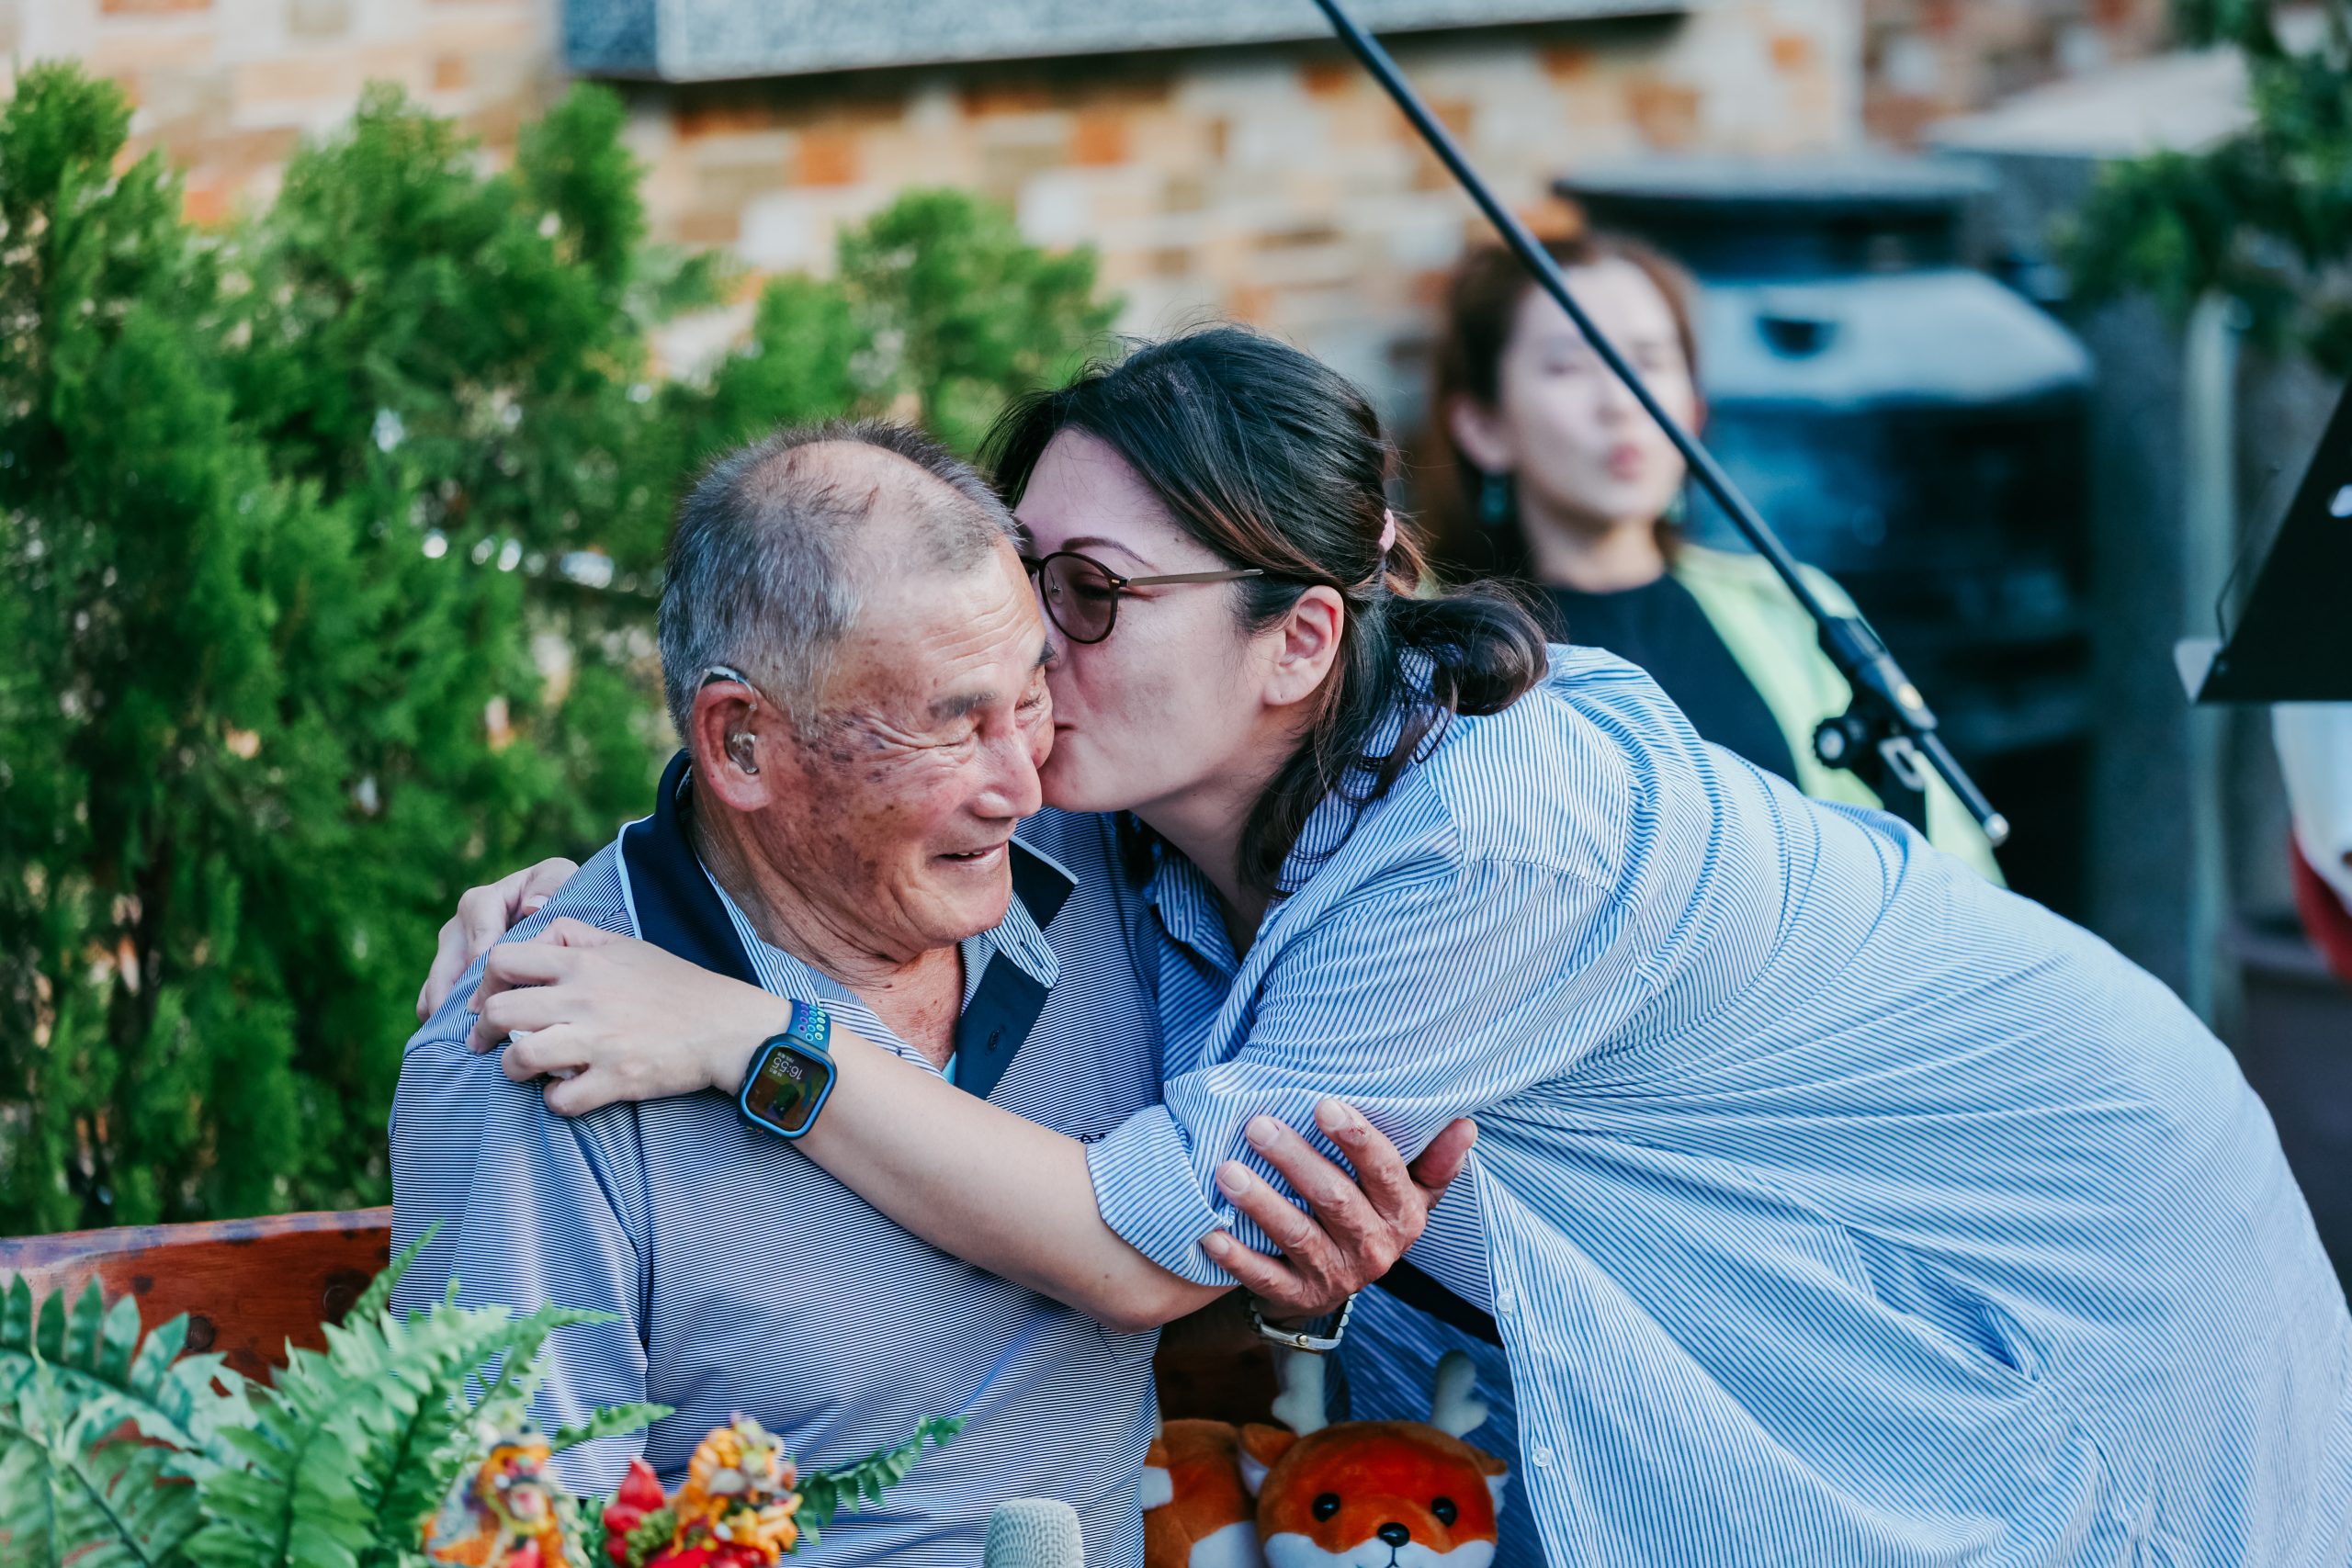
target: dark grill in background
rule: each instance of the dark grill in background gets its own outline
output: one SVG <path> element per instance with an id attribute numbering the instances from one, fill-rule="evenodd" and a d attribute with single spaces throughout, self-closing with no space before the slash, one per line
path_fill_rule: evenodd
<path id="1" fill-rule="evenodd" d="M 1679 257 L 1706 286 L 1700 320 L 1706 442 L 1798 557 L 1840 580 L 1930 700 L 1954 751 L 2015 827 L 2002 863 L 2018 890 L 2079 919 L 2086 905 L 2085 818 L 2088 773 L 2087 354 L 2068 331 L 2022 296 L 1965 263 L 1973 211 L 1985 187 L 1973 172 L 1929 160 L 1690 160 L 1589 170 L 1558 184 L 1595 226 L 1639 235 Z M 1727 519 L 1693 489 L 1692 538 L 1724 548 L 1745 548 Z"/>

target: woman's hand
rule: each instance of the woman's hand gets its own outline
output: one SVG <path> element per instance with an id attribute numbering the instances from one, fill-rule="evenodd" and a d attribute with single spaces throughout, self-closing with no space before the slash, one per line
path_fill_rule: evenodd
<path id="1" fill-rule="evenodd" d="M 470 888 L 460 897 L 456 915 L 440 929 L 435 957 L 420 991 L 416 1014 L 421 1023 L 436 1012 L 468 968 L 515 925 L 543 906 L 579 868 L 576 863 L 553 856 L 487 886 Z"/>
<path id="2" fill-rule="evenodd" d="M 714 1088 L 735 1092 L 758 1045 L 788 1026 L 790 1003 L 749 985 L 711 973 L 650 943 L 564 917 L 528 942 L 503 943 L 492 950 L 475 1002 L 477 1016 L 467 1043 L 475 1051 L 489 1050 L 512 1035 L 502 1062 L 506 1077 L 520 1082 L 548 1075 L 545 1102 L 560 1114 L 575 1115 L 613 1101 L 656 1099 Z"/>
<path id="3" fill-rule="evenodd" d="M 1476 1137 L 1476 1124 L 1467 1119 L 1453 1122 L 1408 1168 L 1396 1147 L 1350 1106 L 1328 1099 L 1317 1106 L 1317 1124 L 1346 1155 L 1354 1173 L 1329 1160 L 1289 1126 L 1271 1117 L 1258 1116 L 1244 1130 L 1253 1148 L 1273 1167 L 1313 1212 L 1304 1213 L 1239 1161 L 1228 1161 L 1217 1169 L 1218 1187 L 1235 1208 L 1254 1221 L 1283 1251 L 1283 1258 L 1267 1258 L 1220 1231 L 1204 1239 L 1204 1250 L 1258 1300 L 1261 1315 L 1281 1321 L 1317 1318 L 1334 1313 L 1349 1297 L 1383 1277 L 1420 1236 L 1430 1212 L 1461 1170 Z"/>

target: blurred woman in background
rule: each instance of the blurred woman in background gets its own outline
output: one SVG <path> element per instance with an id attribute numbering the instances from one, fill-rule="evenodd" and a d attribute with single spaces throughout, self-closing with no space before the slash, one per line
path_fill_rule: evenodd
<path id="1" fill-rule="evenodd" d="M 1761 558 L 1692 546 L 1675 528 L 1688 468 L 1678 451 L 1557 305 L 1508 251 L 1492 244 L 1473 253 L 1454 274 L 1437 355 L 1432 411 L 1440 458 L 1453 472 L 1433 477 L 1430 512 L 1441 520 L 1439 554 L 1455 574 L 1523 577 L 1544 591 L 1555 636 L 1611 651 L 1644 668 L 1686 714 L 1700 735 L 1824 800 L 1876 807 L 1883 802 L 1856 774 L 1820 763 L 1810 744 L 1815 726 L 1849 706 L 1850 687 L 1819 648 L 1812 620 Z M 1547 246 L 1578 302 L 1679 424 L 1695 430 L 1702 419 L 1690 278 L 1662 254 L 1627 239 L 1589 231 Z M 1930 780 L 1928 838 L 1998 881 L 1990 842 L 1941 780 Z M 1852 603 L 1826 576 L 1807 570 L 1809 582 L 1832 611 L 1852 613 Z"/>

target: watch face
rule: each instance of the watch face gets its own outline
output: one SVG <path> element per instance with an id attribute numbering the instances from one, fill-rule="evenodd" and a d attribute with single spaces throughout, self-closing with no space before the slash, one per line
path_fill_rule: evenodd
<path id="1" fill-rule="evenodd" d="M 759 1072 L 744 1094 L 744 1107 L 752 1116 L 788 1136 L 797 1136 L 807 1129 L 831 1080 L 831 1067 L 820 1059 L 784 1043 L 768 1050 Z"/>

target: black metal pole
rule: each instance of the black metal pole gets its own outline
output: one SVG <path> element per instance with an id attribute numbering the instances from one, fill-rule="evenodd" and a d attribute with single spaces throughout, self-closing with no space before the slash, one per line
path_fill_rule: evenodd
<path id="1" fill-rule="evenodd" d="M 1873 773 L 1883 766 L 1901 778 L 1911 754 L 1926 758 L 1996 846 L 2008 838 L 2008 821 L 1992 807 L 1940 739 L 1935 716 L 1866 620 L 1832 614 L 1802 574 L 1793 557 L 1709 452 L 1662 407 L 1639 376 L 1572 297 L 1557 265 L 1478 175 L 1444 126 L 1429 110 L 1382 46 L 1361 28 L 1336 0 L 1315 0 L 1340 39 L 1373 74 L 1540 285 L 1560 306 L 1686 460 L 1694 475 L 1818 626 L 1821 646 L 1855 691 L 1854 705 L 1842 718 L 1829 720 L 1815 736 L 1815 752 L 1829 765 Z"/>

